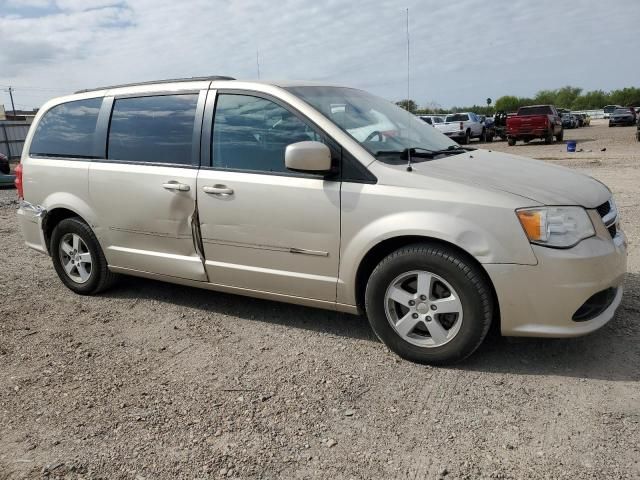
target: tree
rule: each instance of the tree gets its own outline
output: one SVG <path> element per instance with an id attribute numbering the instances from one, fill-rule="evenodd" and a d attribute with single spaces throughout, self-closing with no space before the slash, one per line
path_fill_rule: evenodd
<path id="1" fill-rule="evenodd" d="M 395 103 L 397 105 L 412 113 L 414 113 L 417 109 L 417 104 L 414 100 L 408 99 L 404 99 Z"/>
<path id="2" fill-rule="evenodd" d="M 627 87 L 620 90 L 615 90 L 610 92 L 609 97 L 610 103 L 612 104 L 624 106 L 636 106 L 640 105 L 640 88 L 632 87 Z"/>
<path id="3" fill-rule="evenodd" d="M 491 106 L 492 100 L 489 96 L 486 100 L 487 105 L 489 108 L 490 104 Z"/>
<path id="4" fill-rule="evenodd" d="M 496 111 L 504 111 L 508 113 L 516 112 L 521 105 L 521 99 L 519 97 L 506 95 L 501 97 L 497 99 L 495 103 L 495 107 Z"/>
<path id="5" fill-rule="evenodd" d="M 533 100 L 537 104 L 547 105 L 547 104 L 551 105 L 555 105 L 557 102 L 557 96 L 558 90 L 542 90 L 537 92 Z"/>
<path id="6" fill-rule="evenodd" d="M 554 103 L 556 107 L 567 108 L 571 108 L 573 104 L 580 95 L 582 91 L 582 88 L 569 86 L 566 86 L 561 88 L 556 91 L 556 97 Z"/>

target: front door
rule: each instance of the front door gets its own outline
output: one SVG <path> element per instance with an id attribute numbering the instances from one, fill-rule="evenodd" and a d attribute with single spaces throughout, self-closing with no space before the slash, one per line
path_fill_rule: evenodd
<path id="1" fill-rule="evenodd" d="M 211 283 L 283 295 L 335 302 L 339 260 L 340 182 L 326 179 L 321 175 L 308 175 L 287 171 L 284 162 L 284 152 L 287 145 L 304 140 L 324 140 L 320 133 L 278 101 L 262 96 L 218 92 L 212 139 L 206 146 L 212 159 L 211 167 L 200 169 L 197 182 L 198 206 L 206 268 Z"/>
<path id="2" fill-rule="evenodd" d="M 95 228 L 103 246 L 108 263 L 112 266 L 194 280 L 207 280 L 201 258 L 196 251 L 192 233 L 192 217 L 196 209 L 196 187 L 199 157 L 199 145 L 193 146 L 199 141 L 201 114 L 205 96 L 205 92 L 153 96 L 114 98 L 110 122 L 106 160 L 89 164 L 89 192 L 92 205 L 100 222 Z"/>

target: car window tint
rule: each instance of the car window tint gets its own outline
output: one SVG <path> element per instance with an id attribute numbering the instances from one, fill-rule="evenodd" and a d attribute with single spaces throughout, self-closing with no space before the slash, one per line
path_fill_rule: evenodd
<path id="1" fill-rule="evenodd" d="M 108 151 L 108 158 L 114 160 L 188 165 L 192 164 L 192 147 L 196 107 L 198 98 L 198 94 L 184 94 L 115 99 L 109 130 Z"/>
<path id="2" fill-rule="evenodd" d="M 269 100 L 253 96 L 230 94 L 221 94 L 217 99 L 213 133 L 212 149 L 213 165 L 218 168 L 262 172 L 291 173 L 285 168 L 284 157 L 285 149 L 290 144 L 302 141 L 322 141 L 321 137 L 311 128 L 288 110 Z"/>
<path id="3" fill-rule="evenodd" d="M 453 114 L 455 115 L 451 115 L 446 118 L 446 122 L 451 122 L 468 121 L 470 117 L 466 114 Z"/>
<path id="4" fill-rule="evenodd" d="M 93 98 L 91 99 L 74 101 L 58 105 L 52 108 L 44 114 L 37 127 L 30 148 L 30 155 L 55 156 L 61 157 L 92 158 L 97 156 L 94 150 L 95 131 L 99 112 L 102 102 L 102 98 Z"/>

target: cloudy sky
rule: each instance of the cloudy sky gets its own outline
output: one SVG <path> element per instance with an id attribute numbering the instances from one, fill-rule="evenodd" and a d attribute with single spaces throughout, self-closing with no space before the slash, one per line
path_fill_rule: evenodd
<path id="1" fill-rule="evenodd" d="M 407 97 L 406 6 L 410 13 L 410 96 L 422 105 L 434 102 L 444 106 L 482 104 L 488 96 L 495 99 L 504 94 L 531 95 L 540 89 L 555 88 L 569 84 L 589 89 L 611 89 L 640 84 L 640 0 L 584 0 L 578 1 L 538 0 L 406 0 L 402 3 L 391 0 L 346 1 L 340 0 L 35 0 L 0 0 L 0 103 L 10 105 L 6 87 L 12 84 L 17 108 L 36 107 L 49 98 L 82 88 L 163 78 L 223 74 L 245 79 L 257 78 L 256 50 L 259 54 L 260 78 L 311 80 L 360 87 L 395 101 Z"/>

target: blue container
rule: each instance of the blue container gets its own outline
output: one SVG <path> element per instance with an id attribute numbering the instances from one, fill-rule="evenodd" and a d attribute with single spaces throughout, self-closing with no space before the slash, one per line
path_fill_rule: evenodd
<path id="1" fill-rule="evenodd" d="M 575 152 L 576 150 L 576 141 L 572 140 L 568 141 L 567 142 L 567 152 Z"/>

